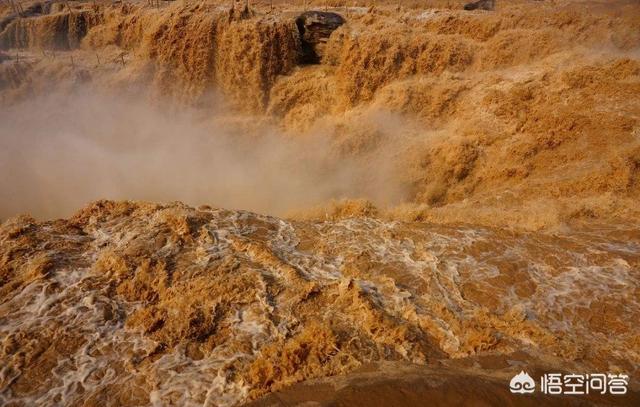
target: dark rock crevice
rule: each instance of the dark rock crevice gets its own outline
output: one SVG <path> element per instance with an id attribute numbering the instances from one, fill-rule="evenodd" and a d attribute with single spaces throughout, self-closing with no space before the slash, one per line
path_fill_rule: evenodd
<path id="1" fill-rule="evenodd" d="M 480 10 L 493 11 L 495 8 L 495 0 L 480 0 L 465 4 L 464 7 L 465 10 Z"/>
<path id="2" fill-rule="evenodd" d="M 310 11 L 306 11 L 296 18 L 296 23 L 300 36 L 302 48 L 301 64 L 319 64 L 322 58 L 325 45 L 332 32 L 345 23 L 344 19 L 341 15 L 332 12 Z"/>

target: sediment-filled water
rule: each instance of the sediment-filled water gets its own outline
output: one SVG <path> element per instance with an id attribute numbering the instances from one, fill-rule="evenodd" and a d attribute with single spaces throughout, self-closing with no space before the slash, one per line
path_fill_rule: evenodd
<path id="1" fill-rule="evenodd" d="M 319 44 L 304 44 L 297 19 L 306 8 L 293 2 L 255 2 L 248 7 L 215 1 L 164 4 L 83 2 L 24 3 L 22 16 L 0 4 L 0 405 L 187 405 L 232 406 L 281 396 L 323 401 L 328 392 L 292 386 L 328 386 L 348 404 L 367 397 L 347 393 L 376 376 L 392 392 L 419 377 L 443 387 L 442 402 L 468 396 L 455 382 L 462 379 L 489 400 L 493 391 L 520 371 L 627 374 L 629 395 L 550 400 L 632 405 L 638 400 L 640 283 L 640 7 L 636 1 L 497 1 L 495 11 L 465 11 L 457 1 L 313 3 L 308 8 L 339 13 L 345 22 Z"/>

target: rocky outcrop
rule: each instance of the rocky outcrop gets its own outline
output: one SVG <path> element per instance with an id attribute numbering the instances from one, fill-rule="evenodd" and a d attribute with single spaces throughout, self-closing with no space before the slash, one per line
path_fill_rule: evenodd
<path id="1" fill-rule="evenodd" d="M 303 50 L 302 62 L 308 64 L 319 63 L 323 55 L 323 50 L 326 43 L 332 32 L 345 23 L 344 18 L 337 13 L 316 11 L 309 11 L 300 15 L 296 20 L 296 24 L 300 33 Z"/>
<path id="2" fill-rule="evenodd" d="M 465 4 L 464 9 L 467 10 L 478 10 L 476 9 L 491 11 L 495 9 L 495 0 L 479 0 L 477 1 Z"/>

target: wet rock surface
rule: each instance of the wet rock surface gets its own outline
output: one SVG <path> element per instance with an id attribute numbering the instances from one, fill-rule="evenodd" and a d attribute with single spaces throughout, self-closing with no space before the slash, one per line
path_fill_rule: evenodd
<path id="1" fill-rule="evenodd" d="M 320 62 L 324 52 L 324 47 L 332 32 L 345 23 L 345 19 L 340 15 L 336 13 L 319 11 L 306 11 L 296 18 L 296 22 L 301 38 L 303 49 L 302 63 L 310 64 Z"/>
<path id="2" fill-rule="evenodd" d="M 495 0 L 479 0 L 477 1 L 465 4 L 464 7 L 465 10 L 482 10 L 491 11 L 495 9 Z"/>

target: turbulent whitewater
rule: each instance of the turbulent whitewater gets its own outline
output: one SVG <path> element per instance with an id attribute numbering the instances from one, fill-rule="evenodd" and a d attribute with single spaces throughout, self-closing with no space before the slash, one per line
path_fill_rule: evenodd
<path id="1" fill-rule="evenodd" d="M 626 397 L 527 398 L 514 402 L 640 404 L 640 138 L 640 6 L 637 1 L 496 1 L 496 10 L 463 10 L 463 1 L 315 2 L 308 6 L 283 1 L 250 3 L 208 0 L 200 2 L 25 2 L 21 11 L 0 3 L 0 405 L 185 405 L 234 406 L 292 396 L 312 401 L 369 383 L 370 391 L 400 389 L 411 400 L 413 378 L 421 376 L 449 390 L 429 394 L 435 402 L 508 402 L 508 383 L 517 372 L 623 373 L 631 377 Z M 328 30 L 304 35 L 300 18 L 308 7 L 340 14 Z M 397 406 L 401 399 L 381 395 L 376 402 Z M 345 406 L 365 399 L 346 395 Z M 308 383 L 333 389 L 309 391 Z"/>
<path id="2" fill-rule="evenodd" d="M 101 202 L 90 205 L 68 220 L 39 223 L 25 216 L 5 223 L 0 231 L 3 278 L 1 314 L 3 400 L 37 404 L 94 405 L 107 400 L 114 405 L 164 404 L 191 405 L 232 405 L 305 379 L 346 373 L 366 363 L 385 360 L 426 364 L 483 354 L 511 355 L 516 360 L 575 371 L 621 371 L 635 373 L 640 362 L 638 285 L 640 281 L 640 233 L 636 230 L 603 228 L 553 236 L 475 228 L 384 221 L 366 217 L 334 221 L 296 222 L 246 212 L 170 205 Z"/>

